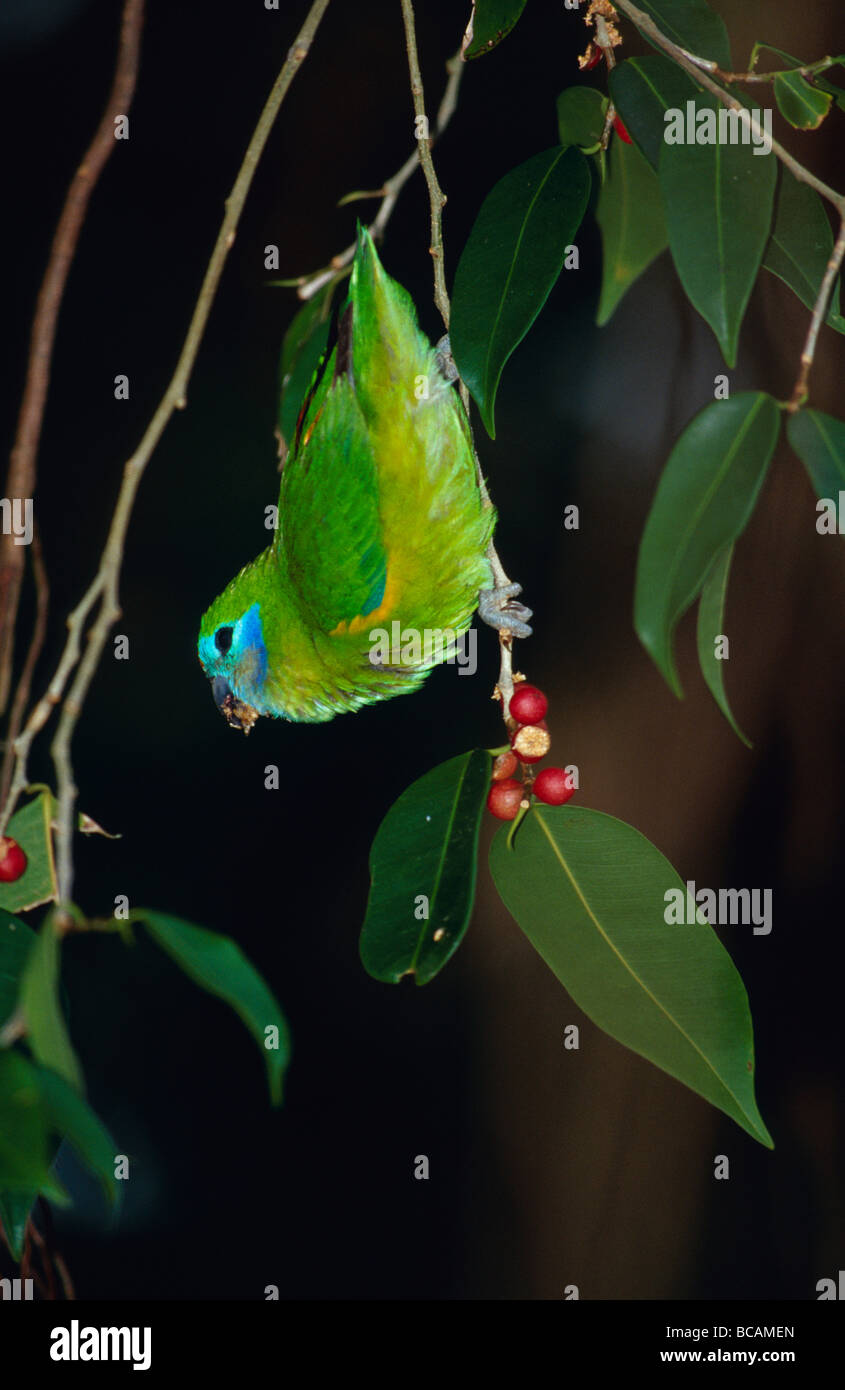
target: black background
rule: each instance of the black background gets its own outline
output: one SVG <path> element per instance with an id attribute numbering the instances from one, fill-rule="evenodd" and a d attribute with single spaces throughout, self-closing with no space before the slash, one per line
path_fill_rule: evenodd
<path id="1" fill-rule="evenodd" d="M 263 246 L 279 244 L 283 276 L 317 269 L 351 240 L 357 208 L 335 208 L 344 192 L 378 186 L 411 152 L 413 124 L 399 4 L 335 2 L 289 95 L 256 177 L 191 380 L 187 410 L 173 419 L 153 457 L 135 508 L 120 590 L 130 661 L 103 660 L 78 730 L 74 762 L 82 807 L 122 839 L 79 844 L 76 898 L 92 914 L 110 914 L 117 893 L 235 936 L 272 985 L 291 1023 L 295 1049 L 283 1110 L 269 1109 L 260 1054 L 234 1015 L 190 984 L 142 935 L 131 951 L 114 939 L 71 939 L 64 952 L 71 1030 L 95 1105 L 132 1161 L 121 1218 L 112 1227 L 92 1181 L 63 1153 L 59 1164 L 75 1206 L 55 1215 L 60 1242 L 80 1298 L 262 1298 L 267 1284 L 291 1298 L 557 1298 L 574 1282 L 584 1298 L 807 1298 L 843 1264 L 840 854 L 845 553 L 840 540 L 815 534 L 815 500 L 796 460 L 782 448 L 735 564 L 729 609 L 731 699 L 756 748 L 747 754 L 721 719 L 697 674 L 690 621 L 679 634 L 685 702 L 674 701 L 636 642 L 630 619 L 636 546 L 658 472 L 679 429 L 711 397 L 720 355 L 661 258 L 601 332 L 593 326 L 601 257 L 591 222 L 580 232 L 581 271 L 565 274 L 503 377 L 495 444 L 479 431 L 479 449 L 500 514 L 499 550 L 536 612 L 535 637 L 520 650 L 524 669 L 551 694 L 554 750 L 581 769 L 583 802 L 634 822 L 697 884 L 772 887 L 775 906 L 771 937 L 731 927 L 724 936 L 749 988 L 757 1039 L 759 1102 L 777 1146 L 771 1155 L 695 1096 L 600 1034 L 569 1001 L 496 901 L 482 861 L 478 906 L 466 944 L 428 988 L 382 986 L 366 977 L 356 956 L 372 835 L 394 797 L 437 760 L 502 740 L 490 702 L 497 644 L 481 632 L 478 676 L 439 669 L 421 693 L 313 728 L 261 721 L 247 741 L 224 726 L 194 655 L 200 614 L 238 567 L 265 545 L 264 507 L 277 497 L 274 427 L 279 343 L 297 304 L 292 291 L 267 288 Z M 151 0 L 128 142 L 118 145 L 95 192 L 62 309 L 35 496 L 52 587 L 51 637 L 36 680 L 40 693 L 61 650 L 64 617 L 94 573 L 122 471 L 171 375 L 228 194 L 258 112 L 308 7 L 283 0 L 278 14 L 254 0 Z M 31 314 L 65 189 L 98 120 L 110 85 L 120 6 L 100 0 L 7 4 L 0 25 L 0 117 L 5 155 L 2 439 L 12 442 Z M 583 27 L 562 5 L 531 0 L 517 29 L 497 51 L 467 68 L 458 111 L 434 154 L 448 205 L 443 215 L 448 279 L 484 196 L 503 173 L 556 141 L 555 95 L 577 79 Z M 731 385 L 790 393 L 808 314 L 769 276 L 754 293 Z M 756 36 L 811 57 L 845 48 L 831 6 L 723 2 L 738 66 Z M 441 332 L 431 296 L 427 194 L 418 175 L 397 205 L 382 252 L 387 269 L 412 291 L 430 336 Z M 469 6 L 430 0 L 418 6 L 419 48 L 432 115 Z M 822 329 L 813 403 L 841 415 L 841 339 Z M 833 135 L 785 137 L 824 176 L 837 180 Z M 581 1051 L 563 1052 L 563 1026 L 581 1024 Z M 563 507 L 581 505 L 581 531 L 563 531 Z M 713 1181 L 714 1154 L 730 1156 L 731 1181 Z M 431 1180 L 413 1180 L 414 1155 L 430 1156 Z M 264 790 L 264 767 L 279 764 L 283 788 Z M 130 401 L 113 400 L 116 374 L 129 374 Z M 31 773 L 51 777 L 44 744 Z"/>

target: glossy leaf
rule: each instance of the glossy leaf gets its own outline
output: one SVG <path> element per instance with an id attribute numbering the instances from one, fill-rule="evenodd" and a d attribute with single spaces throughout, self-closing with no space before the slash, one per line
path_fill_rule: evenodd
<path id="1" fill-rule="evenodd" d="M 763 266 L 789 286 L 807 308 L 813 309 L 833 248 L 833 233 L 822 200 L 815 191 L 795 178 L 788 169 L 783 168 L 780 173 L 772 232 L 763 257 Z M 845 321 L 840 312 L 840 280 L 836 278 L 826 322 L 839 332 L 845 332 Z"/>
<path id="2" fill-rule="evenodd" d="M 14 1012 L 18 998 L 21 976 L 29 953 L 36 939 L 35 934 L 27 924 L 7 912 L 0 910 L 0 1030 Z"/>
<path id="3" fill-rule="evenodd" d="M 585 210 L 590 188 L 590 174 L 586 160 L 579 150 L 555 148 L 534 156 L 501 179 L 486 198 L 470 234 L 455 275 L 450 330 L 452 352 L 461 375 L 477 403 L 487 431 L 493 437 L 495 396 L 505 362 L 526 334 L 542 308 L 563 266 L 567 246 L 572 244 Z"/>
<path id="4" fill-rule="evenodd" d="M 411 973 L 419 986 L 431 980 L 453 955 L 465 934 L 474 902 L 477 850 L 480 822 L 490 784 L 492 763 L 488 753 L 478 750 L 458 756 L 432 769 L 412 784 L 391 807 L 378 829 L 370 854 L 371 889 L 360 940 L 361 961 L 369 974 L 379 980 L 394 983 Z"/>
<path id="5" fill-rule="evenodd" d="M 331 322 L 331 301 L 337 282 L 332 282 L 310 300 L 297 312 L 284 337 L 279 371 L 280 391 L 278 418 L 278 430 L 286 446 L 292 442 L 300 409 L 327 344 Z"/>
<path id="6" fill-rule="evenodd" d="M 682 695 L 672 652 L 673 636 L 678 620 L 695 599 L 719 553 L 739 537 L 751 515 L 777 440 L 780 418 L 777 404 L 764 393 L 747 392 L 706 406 L 689 425 L 674 446 L 661 477 L 640 544 L 635 591 L 635 627 L 641 640 L 676 695 Z"/>
<path id="7" fill-rule="evenodd" d="M 731 55 L 728 34 L 723 20 L 710 9 L 704 0 L 638 0 L 638 7 L 649 15 L 663 34 L 677 44 L 700 57 L 713 60 L 724 70 L 731 70 Z"/>
<path id="8" fill-rule="evenodd" d="M 491 847 L 490 866 L 497 889 L 526 936 L 583 1011 L 604 1031 L 667 1072 L 731 1117 L 743 1130 L 768 1147 L 774 1146 L 755 1102 L 753 1031 L 747 996 L 740 976 L 712 927 L 699 919 L 688 925 L 667 924 L 669 892 L 687 894 L 679 876 L 660 851 L 634 828 L 609 815 L 582 808 L 533 807 L 508 848 L 506 827 L 499 831 Z"/>
<path id="9" fill-rule="evenodd" d="M 21 878 L 11 883 L 0 883 L 0 908 L 13 912 L 28 910 L 57 898 L 57 884 L 50 829 L 52 798 L 48 792 L 43 792 L 17 811 L 9 822 L 6 834 L 16 840 L 27 856 L 27 866 Z"/>
<path id="10" fill-rule="evenodd" d="M 228 937 L 193 925 L 170 915 L 143 909 L 134 914 L 145 923 L 153 939 L 164 949 L 186 974 L 208 992 L 222 999 L 232 1007 L 252 1034 L 264 1053 L 273 1104 L 281 1103 L 283 1078 L 290 1059 L 290 1038 L 286 1021 L 270 989 L 236 943 Z M 267 1046 L 276 1039 L 279 1046 Z M 277 1035 L 268 1032 L 268 1028 L 277 1030 Z"/>
<path id="11" fill-rule="evenodd" d="M 667 109 L 686 110 L 686 102 L 700 97 L 700 91 L 686 74 L 662 54 L 628 59 L 617 65 L 608 76 L 612 99 L 629 133 L 654 170 L 657 171 L 666 128 L 665 113 Z"/>
<path id="12" fill-rule="evenodd" d="M 473 20 L 473 36 L 464 53 L 465 59 L 470 60 L 490 51 L 510 33 L 519 19 L 525 6 L 526 0 L 475 0 Z"/>
<path id="13" fill-rule="evenodd" d="M 775 99 L 782 115 L 793 127 L 804 130 L 816 129 L 828 114 L 833 98 L 829 93 L 817 90 L 798 73 L 776 73 L 773 84 Z"/>
<path id="14" fill-rule="evenodd" d="M 725 548 L 717 558 L 704 584 L 698 608 L 697 641 L 700 666 L 706 683 L 725 717 L 740 740 L 750 749 L 752 744 L 736 723 L 727 696 L 724 680 L 725 657 L 717 657 L 716 648 L 717 640 L 727 636 L 724 631 L 725 606 L 729 573 L 733 554 L 733 544 Z"/>
<path id="15" fill-rule="evenodd" d="M 756 155 L 751 144 L 716 143 L 707 145 L 665 144 L 661 152 L 659 170 L 670 247 L 677 272 L 689 300 L 714 330 L 727 365 L 734 366 L 741 323 L 770 233 L 777 169 L 773 155 Z M 699 100 L 696 107 L 700 112 L 707 104 Z"/>
<path id="16" fill-rule="evenodd" d="M 34 1200 L 31 1194 L 40 1192 L 63 1205 L 68 1200 L 64 1189 L 50 1173 L 53 1150 L 50 1138 L 50 1126 L 35 1067 L 16 1049 L 5 1049 L 0 1052 L 0 1190 L 6 1198 L 15 1193 L 23 1200 Z"/>
<path id="17" fill-rule="evenodd" d="M 559 138 L 563 146 L 576 146 L 586 151 L 594 151 L 601 143 L 609 99 L 599 90 L 586 86 L 572 86 L 561 92 L 557 99 L 557 114 Z"/>
<path id="18" fill-rule="evenodd" d="M 608 164 L 608 175 L 599 193 L 596 216 L 601 231 L 603 252 L 602 282 L 596 322 L 601 326 L 608 321 L 626 291 L 668 244 L 658 178 L 637 146 L 613 139 Z"/>
<path id="19" fill-rule="evenodd" d="M 19 1263 L 23 1253 L 26 1227 L 30 1212 L 38 1195 L 37 1191 L 8 1191 L 0 1193 L 0 1220 L 12 1258 Z"/>
<path id="20" fill-rule="evenodd" d="M 55 1134 L 69 1143 L 92 1173 L 99 1179 L 106 1195 L 112 1202 L 116 1201 L 119 1190 L 114 1171 L 116 1147 L 109 1132 L 84 1098 L 57 1073 L 42 1067 L 35 1069 L 49 1127 Z"/>
<path id="21" fill-rule="evenodd" d="M 845 423 L 823 412 L 805 408 L 790 416 L 787 427 L 787 433 L 790 444 L 805 466 L 819 498 L 831 500 L 838 504 L 840 490 L 845 490 Z"/>
<path id="22" fill-rule="evenodd" d="M 82 1071 L 70 1040 L 59 1000 L 60 940 L 49 916 L 42 924 L 28 957 L 21 977 L 19 1005 L 25 1017 L 27 1041 L 35 1058 L 45 1066 L 56 1072 L 78 1091 L 84 1090 Z"/>

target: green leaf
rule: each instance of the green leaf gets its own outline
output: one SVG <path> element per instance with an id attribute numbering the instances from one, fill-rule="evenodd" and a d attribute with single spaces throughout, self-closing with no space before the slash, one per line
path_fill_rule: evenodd
<path id="1" fill-rule="evenodd" d="M 579 150 L 555 148 L 534 156 L 501 179 L 486 198 L 470 234 L 455 275 L 450 330 L 452 352 L 461 375 L 477 403 L 488 434 L 495 436 L 494 415 L 495 397 L 504 364 L 531 327 L 557 279 L 584 214 L 590 189 L 590 174 L 586 160 Z"/>
<path id="2" fill-rule="evenodd" d="M 601 143 L 609 99 L 599 90 L 586 86 L 573 86 L 562 91 L 557 99 L 557 110 L 559 137 L 562 146 L 576 146 L 588 151 L 594 151 Z"/>
<path id="3" fill-rule="evenodd" d="M 132 916 L 145 922 L 152 937 L 174 960 L 185 973 L 209 993 L 221 998 L 235 1010 L 264 1051 L 272 1103 L 281 1104 L 283 1078 L 290 1059 L 290 1041 L 287 1023 L 275 998 L 265 982 L 234 941 L 228 937 L 193 925 L 167 914 L 141 909 Z M 268 1028 L 277 1029 L 277 1036 L 265 1033 Z M 277 1042 L 278 1046 L 267 1047 L 267 1042 Z"/>
<path id="4" fill-rule="evenodd" d="M 0 1220 L 12 1258 L 19 1264 L 23 1252 L 26 1227 L 30 1212 L 38 1195 L 37 1191 L 24 1192 L 20 1191 L 0 1192 Z"/>
<path id="5" fill-rule="evenodd" d="M 606 323 L 629 287 L 667 246 L 667 237 L 658 178 L 636 146 L 615 138 L 611 144 L 608 175 L 599 193 L 596 216 L 602 234 L 603 256 L 602 284 L 597 319 L 599 326 Z"/>
<path id="6" fill-rule="evenodd" d="M 787 284 L 807 308 L 813 310 L 833 249 L 833 234 L 822 200 L 815 191 L 795 178 L 788 169 L 782 168 L 780 175 L 772 233 L 763 257 L 763 266 Z M 837 277 L 831 297 L 826 323 L 841 333 L 845 332 L 845 321 L 840 312 L 840 283 Z"/>
<path id="7" fill-rule="evenodd" d="M 21 920 L 0 909 L 0 1030 L 13 1013 L 18 999 L 21 978 L 26 960 L 36 938 L 31 928 Z"/>
<path id="8" fill-rule="evenodd" d="M 370 854 L 371 887 L 360 942 L 360 956 L 367 973 L 379 980 L 396 984 L 405 974 L 413 974 L 418 985 L 428 983 L 455 953 L 464 935 L 471 915 L 475 892 L 477 849 L 481 817 L 489 789 L 492 766 L 489 753 L 477 749 L 438 765 L 412 784 L 392 806 L 379 827 Z"/>
<path id="9" fill-rule="evenodd" d="M 787 426 L 787 433 L 790 444 L 806 468 L 818 497 L 838 503 L 840 490 L 845 489 L 845 423 L 823 412 L 805 408 L 790 416 Z"/>
<path id="10" fill-rule="evenodd" d="M 119 1189 L 115 1179 L 114 1166 L 116 1147 L 108 1131 L 84 1098 L 57 1073 L 45 1068 L 36 1068 L 36 1075 L 50 1129 L 71 1144 L 84 1163 L 100 1181 L 109 1200 L 115 1203 Z"/>
<path id="11" fill-rule="evenodd" d="M 776 73 L 774 80 L 774 94 L 780 112 L 793 127 L 804 130 L 817 129 L 828 113 L 833 99 L 829 93 L 817 90 L 798 73 Z"/>
<path id="12" fill-rule="evenodd" d="M 476 0 L 473 18 L 473 38 L 464 53 L 464 59 L 469 60 L 487 53 L 506 37 L 515 26 L 520 17 L 525 6 L 526 0 Z"/>
<path id="13" fill-rule="evenodd" d="M 681 879 L 659 850 L 634 828 L 609 815 L 581 808 L 533 807 L 508 849 L 506 827 L 497 833 L 491 848 L 490 865 L 497 889 L 526 936 L 583 1011 L 604 1031 L 670 1074 L 735 1120 L 746 1132 L 769 1148 L 774 1146 L 755 1102 L 753 1030 L 746 992 L 736 968 L 712 928 L 701 920 L 689 925 L 667 924 L 671 892 L 687 897 Z"/>
<path id="14" fill-rule="evenodd" d="M 717 558 L 704 584 L 698 610 L 697 639 L 700 666 L 706 683 L 722 712 L 736 734 L 747 747 L 751 748 L 752 744 L 736 723 L 726 693 L 723 673 L 724 659 L 716 656 L 716 642 L 724 636 L 724 618 L 728 579 L 733 553 L 733 544 L 725 548 Z"/>
<path id="15" fill-rule="evenodd" d="M 49 916 L 42 924 L 28 957 L 21 977 L 19 1003 L 26 1020 L 27 1041 L 35 1058 L 45 1066 L 56 1072 L 80 1093 L 84 1090 L 82 1071 L 69 1037 L 59 1001 L 60 939 Z"/>
<path id="16" fill-rule="evenodd" d="M 751 144 L 717 143 L 705 145 L 665 144 L 660 156 L 659 172 L 670 246 L 676 269 L 689 300 L 714 330 L 727 365 L 734 366 L 741 323 L 770 233 L 777 161 L 769 155 L 757 156 Z M 719 115 L 711 102 L 697 101 L 698 112 L 706 108 L 716 121 Z"/>
<path id="17" fill-rule="evenodd" d="M 635 627 L 641 640 L 676 695 L 682 695 L 672 652 L 673 634 L 678 621 L 700 591 L 718 554 L 741 534 L 753 511 L 778 435 L 780 417 L 777 405 L 766 393 L 747 392 L 706 406 L 691 422 L 674 446 L 659 483 L 640 544 L 635 591 Z"/>
<path id="18" fill-rule="evenodd" d="M 332 281 L 302 307 L 294 317 L 283 339 L 279 372 L 280 392 L 278 415 L 278 430 L 287 447 L 292 441 L 301 406 L 327 345 L 331 319 L 331 302 L 337 282 Z"/>
<path id="19" fill-rule="evenodd" d="M 709 9 L 704 0 L 638 0 L 639 7 L 651 17 L 665 36 L 697 56 L 715 61 L 722 70 L 731 70 L 731 55 L 728 34 L 723 20 Z"/>
<path id="20" fill-rule="evenodd" d="M 629 133 L 654 170 L 658 170 L 660 153 L 664 144 L 666 109 L 686 110 L 686 101 L 697 99 L 700 93 L 689 77 L 667 58 L 660 54 L 628 59 L 617 65 L 609 75 L 610 92 L 615 105 Z"/>
<path id="21" fill-rule="evenodd" d="M 65 1191 L 49 1171 L 53 1152 L 50 1140 L 50 1126 L 36 1070 L 19 1051 L 11 1049 L 0 1050 L 0 1190 L 6 1199 L 13 1193 L 23 1200 L 34 1200 L 33 1193 L 41 1192 L 63 1205 L 68 1201 Z"/>
<path id="22" fill-rule="evenodd" d="M 23 911 L 57 899 L 58 892 L 50 829 L 52 798 L 46 791 L 16 812 L 9 822 L 6 834 L 16 840 L 27 856 L 27 866 L 21 878 L 12 883 L 0 883 L 0 907 L 9 912 Z"/>

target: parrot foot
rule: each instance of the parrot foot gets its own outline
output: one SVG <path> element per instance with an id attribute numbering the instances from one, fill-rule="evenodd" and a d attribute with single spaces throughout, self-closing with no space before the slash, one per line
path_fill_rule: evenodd
<path id="1" fill-rule="evenodd" d="M 458 379 L 459 373 L 452 354 L 449 334 L 447 333 L 440 338 L 435 346 L 435 356 L 436 364 L 442 376 L 447 383 L 453 383 Z"/>
<path id="2" fill-rule="evenodd" d="M 517 637 L 524 638 L 532 636 L 532 628 L 527 624 L 532 615 L 532 610 L 515 600 L 522 591 L 521 585 L 516 582 L 497 588 L 480 590 L 478 607 L 479 615 L 484 622 L 499 631 L 508 631 Z"/>

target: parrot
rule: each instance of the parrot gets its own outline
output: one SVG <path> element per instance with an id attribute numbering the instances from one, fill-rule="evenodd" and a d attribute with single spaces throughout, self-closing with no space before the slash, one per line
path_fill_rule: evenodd
<path id="1" fill-rule="evenodd" d="M 409 659 L 373 650 L 376 632 L 466 634 L 477 607 L 484 621 L 519 636 L 529 635 L 530 610 L 516 600 L 520 585 L 493 586 L 489 555 L 496 519 L 495 509 L 481 490 L 468 418 L 452 380 L 457 376 L 446 338 L 434 348 L 420 329 L 411 295 L 384 271 L 369 231 L 359 225 L 348 295 L 338 317 L 335 346 L 320 362 L 305 397 L 281 474 L 277 525 L 270 546 L 243 568 L 205 612 L 200 627 L 197 653 L 217 706 L 230 726 L 248 733 L 261 715 L 313 724 L 419 688 L 431 668 L 446 656 L 442 648 L 411 644 Z"/>

